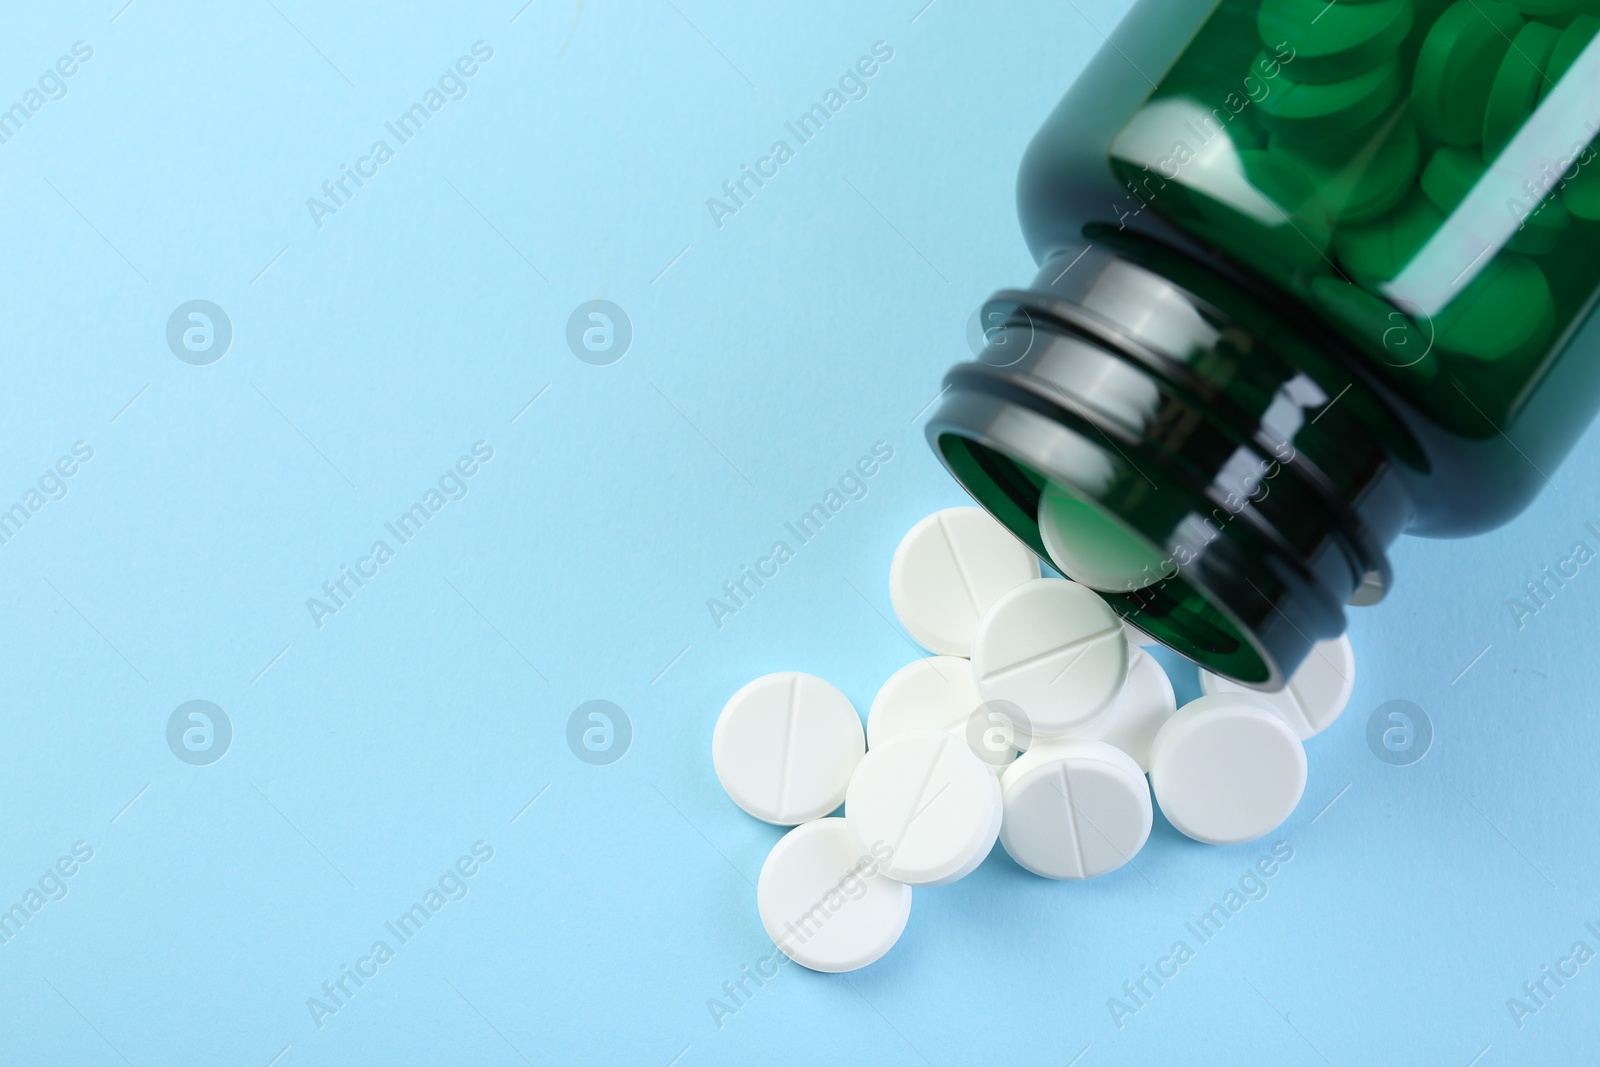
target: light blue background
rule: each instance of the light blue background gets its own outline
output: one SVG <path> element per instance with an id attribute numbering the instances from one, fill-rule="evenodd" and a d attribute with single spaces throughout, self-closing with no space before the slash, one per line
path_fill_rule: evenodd
<path id="1" fill-rule="evenodd" d="M 786 968 L 719 1028 L 706 1003 L 769 949 L 751 887 L 777 832 L 734 809 L 711 774 L 708 738 L 721 703 L 747 679 L 780 668 L 821 673 L 865 709 L 879 683 L 915 654 L 890 618 L 885 575 L 896 540 L 919 516 L 963 498 L 922 443 L 920 419 L 983 296 L 1033 275 L 1014 220 L 1013 175 L 1025 142 L 1123 10 L 1120 2 L 734 5 L 682 0 L 410 5 L 114 0 L 11 10 L 0 43 L 0 102 L 9 105 L 79 39 L 95 56 L 0 151 L 6 368 L 0 399 L 0 507 L 18 500 L 79 439 L 95 456 L 0 551 L 5 724 L 0 790 L 0 907 L 19 899 L 78 840 L 95 854 L 0 952 L 0 1061 L 9 1064 L 671 1063 L 1444 1064 L 1554 1063 L 1600 1038 L 1600 962 L 1589 965 L 1519 1030 L 1505 1004 L 1597 922 L 1595 643 L 1600 574 L 1588 567 L 1520 630 L 1505 602 L 1600 520 L 1592 432 L 1523 518 L 1473 542 L 1400 544 L 1394 595 L 1351 620 L 1360 666 L 1352 708 L 1311 744 L 1306 800 L 1277 836 L 1251 846 L 1208 849 L 1158 824 L 1136 867 L 1084 885 L 1040 881 L 997 853 L 959 885 L 919 892 L 905 938 L 883 962 L 847 978 Z M 895 455 L 854 502 L 719 631 L 704 603 L 880 439 Z M 495 458 L 335 616 L 314 625 L 305 602 L 481 439 Z M 853 102 L 719 230 L 704 205 L 879 40 L 895 53 Z M 304 204 L 479 39 L 495 57 L 319 231 Z M 1120 1030 L 1106 1004 L 1280 838 L 1295 858 Z M 453 901 L 319 1029 L 305 1005 L 478 840 L 495 853 Z M 1367 714 L 1396 697 L 1426 708 L 1438 737 L 1420 764 L 1394 769 L 1367 750 Z M 588 699 L 615 700 L 633 720 L 632 750 L 609 767 L 581 763 L 564 740 L 568 714 Z M 567 350 L 567 315 L 596 296 L 625 307 L 636 336 L 623 360 L 596 368 Z M 168 314 L 194 297 L 226 308 L 235 340 L 213 366 L 180 363 L 163 340 Z M 190 767 L 166 747 L 168 714 L 197 697 L 225 707 L 236 734 L 220 763 Z"/>

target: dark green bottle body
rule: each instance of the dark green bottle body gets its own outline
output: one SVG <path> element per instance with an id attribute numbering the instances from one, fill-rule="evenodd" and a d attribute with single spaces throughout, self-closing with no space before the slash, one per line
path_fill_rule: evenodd
<path id="1" fill-rule="evenodd" d="M 1574 0 L 1517 0 L 1526 12 L 1489 0 L 1221 0 L 1212 4 L 1139 0 L 1029 145 L 1019 173 L 1019 218 L 1040 272 L 1030 288 L 999 292 L 984 311 L 989 349 L 949 375 L 950 392 L 929 426 L 930 443 L 973 495 L 1059 568 L 1064 542 L 1090 545 L 1060 569 L 1095 586 L 1124 617 L 1210 669 L 1268 689 L 1280 685 L 1314 641 L 1343 631 L 1345 603 L 1372 603 L 1392 582 L 1385 549 L 1400 533 L 1461 537 L 1499 526 L 1527 506 L 1600 406 L 1600 340 L 1589 323 L 1600 279 L 1600 61 L 1599 23 Z"/>

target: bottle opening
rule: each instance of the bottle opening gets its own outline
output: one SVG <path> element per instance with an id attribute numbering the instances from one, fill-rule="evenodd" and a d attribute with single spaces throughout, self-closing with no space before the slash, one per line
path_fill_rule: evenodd
<path id="1" fill-rule="evenodd" d="M 1068 577 L 1094 588 L 1123 619 L 1211 671 L 1252 685 L 1271 685 L 1277 673 L 1249 633 L 1218 600 L 1185 576 L 1173 552 L 1165 551 L 1089 491 L 1062 478 L 1049 477 L 1019 457 L 1009 455 L 990 444 L 953 432 L 942 432 L 934 439 L 945 464 L 974 498 L 1046 562 Z"/>

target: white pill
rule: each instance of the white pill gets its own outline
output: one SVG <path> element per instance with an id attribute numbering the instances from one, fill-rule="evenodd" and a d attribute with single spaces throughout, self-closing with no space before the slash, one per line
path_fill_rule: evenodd
<path id="1" fill-rule="evenodd" d="M 1201 697 L 1184 706 L 1163 725 L 1150 748 L 1149 771 L 1151 785 L 1162 812 L 1177 830 L 1196 840 L 1212 844 L 1235 844 L 1251 841 L 1275 829 L 1292 814 L 1302 795 L 1308 773 L 1303 744 L 1290 727 L 1253 694 L 1229 693 Z"/>
<path id="2" fill-rule="evenodd" d="M 1007 739 L 997 739 L 973 680 L 970 662 L 958 657 L 932 657 L 912 662 L 896 672 L 882 685 L 868 712 L 866 731 L 868 747 L 873 749 L 894 735 L 912 729 L 932 729 L 950 732 L 973 746 L 978 756 L 998 774 L 1016 757 L 1017 747 Z"/>
<path id="3" fill-rule="evenodd" d="M 1070 740 L 1043 742 L 1022 755 L 1003 775 L 1004 817 L 1000 838 L 1005 850 L 1018 864 L 1040 876 L 1058 879 L 1083 879 L 1109 873 L 1127 862 L 1145 845 L 1154 817 L 1147 783 L 1137 764 L 1127 754 L 1101 741 Z"/>
<path id="4" fill-rule="evenodd" d="M 1110 712 L 1128 672 L 1129 647 L 1116 614 L 1088 587 L 1062 579 L 1040 579 L 1018 587 L 1001 597 L 980 622 L 973 652 L 973 669 L 979 693 L 987 700 L 1012 702 L 1026 712 L 1034 738 L 1095 733 L 1098 721 Z"/>
<path id="5" fill-rule="evenodd" d="M 809 822 L 788 832 L 773 848 L 763 865 L 757 884 L 757 905 L 762 924 L 776 946 L 791 959 L 812 970 L 835 973 L 860 969 L 879 959 L 895 944 L 906 926 L 912 904 L 912 888 L 882 874 L 882 857 L 859 850 L 843 818 L 826 818 Z"/>
<path id="6" fill-rule="evenodd" d="M 1040 538 L 1052 562 L 1071 579 L 1102 591 L 1123 592 L 1145 588 L 1176 571 L 1172 560 L 1106 510 L 1080 499 L 1052 482 L 1041 495 L 1037 516 Z"/>
<path id="7" fill-rule="evenodd" d="M 973 682 L 970 661 L 959 657 L 939 656 L 919 659 L 897 670 L 881 687 L 868 711 L 866 734 L 868 747 L 874 747 L 894 734 L 917 728 L 937 729 L 957 733 L 964 732 L 967 721 L 982 701 Z"/>
<path id="8" fill-rule="evenodd" d="M 1303 741 L 1323 731 L 1337 719 L 1347 705 L 1352 694 L 1355 672 L 1353 649 L 1347 637 L 1318 641 L 1283 689 L 1275 692 L 1260 692 L 1202 670 L 1199 677 L 1202 691 L 1207 694 L 1248 692 L 1255 695 L 1281 717 Z"/>
<path id="9" fill-rule="evenodd" d="M 1031 551 L 988 513 L 977 507 L 957 507 L 936 512 L 917 523 L 900 542 L 891 563 L 890 594 L 895 613 L 909 635 L 925 648 L 942 655 L 969 657 L 978 620 L 1003 593 L 1040 575 L 1038 560 Z"/>
<path id="10" fill-rule="evenodd" d="M 914 885 L 944 885 L 973 871 L 991 851 L 1002 824 L 1001 788 L 995 776 L 962 739 L 942 730 L 915 729 L 891 736 L 868 752 L 851 780 L 845 802 L 845 818 L 859 846 L 875 855 L 888 848 L 882 871 L 895 880 Z"/>
<path id="11" fill-rule="evenodd" d="M 796 671 L 764 675 L 741 688 L 723 707 L 713 733 L 713 763 L 718 779 L 732 800 L 747 813 L 772 824 L 794 825 L 821 817 L 836 809 L 843 800 L 851 776 L 865 751 L 863 728 L 851 703 L 838 689 L 818 677 Z"/>
<path id="12" fill-rule="evenodd" d="M 1127 681 L 1118 697 L 1108 725 L 1098 739 L 1129 755 L 1143 772 L 1148 770 L 1150 746 L 1161 727 L 1174 713 L 1177 705 L 1172 684 L 1165 671 L 1152 655 L 1135 648 L 1131 657 Z"/>

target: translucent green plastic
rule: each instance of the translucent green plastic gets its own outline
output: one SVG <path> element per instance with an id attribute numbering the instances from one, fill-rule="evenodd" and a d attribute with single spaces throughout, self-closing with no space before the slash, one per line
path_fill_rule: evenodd
<path id="1" fill-rule="evenodd" d="M 1450 5 L 1422 0 L 1221 0 L 1109 145 L 1110 164 L 1120 182 L 1150 209 L 1296 296 L 1367 355 L 1403 395 L 1443 424 L 1474 436 L 1500 427 L 1548 370 L 1600 288 L 1600 162 L 1592 142 L 1600 128 L 1600 23 L 1593 0 L 1464 0 Z"/>

